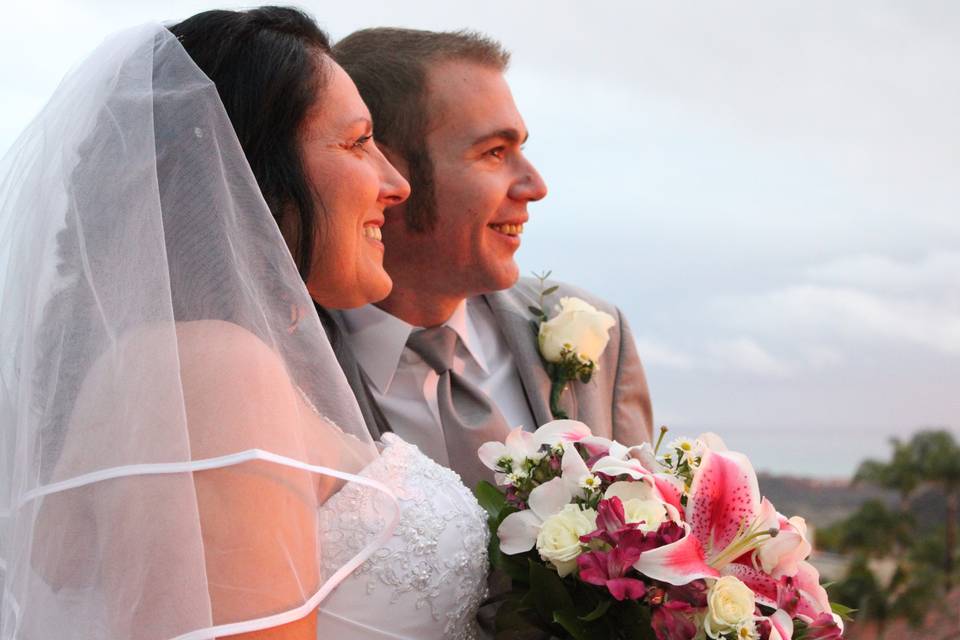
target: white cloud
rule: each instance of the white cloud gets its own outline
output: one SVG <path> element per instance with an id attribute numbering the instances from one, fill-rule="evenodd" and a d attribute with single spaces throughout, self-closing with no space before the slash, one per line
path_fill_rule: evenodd
<path id="1" fill-rule="evenodd" d="M 723 303 L 735 324 L 785 336 L 799 333 L 806 339 L 873 341 L 880 339 L 911 343 L 929 348 L 944 354 L 960 355 L 960 306 L 947 300 L 921 299 L 877 294 L 852 288 L 816 285 L 798 285 L 784 288 L 760 295 L 727 298 Z"/>
<path id="2" fill-rule="evenodd" d="M 696 359 L 692 355 L 682 352 L 652 339 L 644 337 L 640 337 L 635 340 L 639 356 L 646 366 L 659 367 L 683 370 L 693 368 L 696 364 Z"/>
<path id="3" fill-rule="evenodd" d="M 915 261 L 899 261 L 884 255 L 862 254 L 841 258 L 807 268 L 806 275 L 812 280 L 822 283 L 848 285 L 873 289 L 898 290 L 907 292 L 919 289 L 943 289 L 944 294 L 960 292 L 960 252 L 933 252 Z"/>
<path id="4" fill-rule="evenodd" d="M 805 362 L 810 368 L 817 369 L 822 369 L 835 367 L 843 364 L 847 361 L 845 357 L 835 349 L 820 345 L 813 345 L 804 349 L 802 356 Z"/>
<path id="5" fill-rule="evenodd" d="M 748 337 L 741 336 L 736 338 L 712 340 L 691 351 L 681 351 L 660 341 L 646 337 L 637 338 L 636 343 L 639 355 L 645 366 L 650 370 L 666 369 L 686 372 L 695 370 L 725 373 L 732 371 L 743 372 L 765 376 L 783 376 L 791 373 L 791 366 L 772 355 L 755 340 Z M 834 354 L 827 355 L 825 348 L 822 352 L 812 353 L 808 359 L 820 366 L 838 361 L 839 357 Z"/>
<path id="6" fill-rule="evenodd" d="M 788 375 L 791 370 L 789 366 L 769 353 L 753 339 L 745 337 L 715 341 L 708 345 L 707 352 L 714 360 L 714 366 L 766 376 L 775 376 L 780 377 Z"/>

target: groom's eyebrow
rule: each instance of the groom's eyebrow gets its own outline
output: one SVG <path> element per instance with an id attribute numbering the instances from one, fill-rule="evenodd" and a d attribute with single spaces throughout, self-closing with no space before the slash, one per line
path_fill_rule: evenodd
<path id="1" fill-rule="evenodd" d="M 499 139 L 516 144 L 525 144 L 529 137 L 529 132 L 525 132 L 521 139 L 521 133 L 516 128 L 504 128 L 486 134 L 478 138 L 473 142 L 472 146 L 477 146 L 490 141 Z"/>

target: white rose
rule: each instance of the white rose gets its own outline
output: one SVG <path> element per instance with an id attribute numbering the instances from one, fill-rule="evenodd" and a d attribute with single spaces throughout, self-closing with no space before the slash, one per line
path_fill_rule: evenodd
<path id="1" fill-rule="evenodd" d="M 755 597 L 753 591 L 737 578 L 732 576 L 724 576 L 717 580 L 710 588 L 708 592 L 708 611 L 704 621 L 704 628 L 709 638 L 719 638 L 724 634 L 732 632 L 743 626 L 753 618 L 755 610 Z"/>
<path id="2" fill-rule="evenodd" d="M 536 547 L 541 557 L 550 562 L 556 567 L 560 576 L 566 576 L 576 568 L 576 559 L 582 551 L 580 536 L 593 532 L 596 528 L 596 512 L 592 509 L 582 510 L 576 504 L 566 504 L 562 510 L 546 519 L 541 527 L 537 538 Z"/>
<path id="3" fill-rule="evenodd" d="M 624 510 L 625 522 L 629 524 L 636 523 L 641 523 L 640 530 L 647 532 L 657 530 L 662 523 L 667 520 L 667 512 L 662 502 L 657 500 L 629 499 L 622 502 Z"/>
<path id="4" fill-rule="evenodd" d="M 560 300 L 559 311 L 554 317 L 540 325 L 539 342 L 541 353 L 548 362 L 561 362 L 561 350 L 570 349 L 584 359 L 596 363 L 608 343 L 609 337 L 609 329 L 616 325 L 613 317 L 578 298 L 565 297 Z"/>

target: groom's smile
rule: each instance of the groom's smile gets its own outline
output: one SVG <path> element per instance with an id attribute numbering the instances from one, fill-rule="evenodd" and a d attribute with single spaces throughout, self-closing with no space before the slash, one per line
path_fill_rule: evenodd
<path id="1" fill-rule="evenodd" d="M 510 223 L 496 224 L 492 224 L 488 225 L 491 229 L 509 237 L 519 237 L 523 232 L 524 222 L 511 224 Z"/>
<path id="2" fill-rule="evenodd" d="M 478 51 L 455 57 L 432 59 L 422 69 L 422 77 L 409 80 L 419 93 L 406 94 L 397 76 L 378 89 L 373 89 L 383 78 L 367 75 L 353 59 L 362 84 L 370 87 L 373 110 L 383 112 L 386 132 L 378 143 L 387 157 L 411 184 L 412 198 L 402 204 L 386 208 L 382 232 L 385 268 L 393 280 L 394 290 L 378 306 L 421 327 L 443 323 L 465 298 L 511 288 L 520 276 L 515 258 L 528 217 L 527 204 L 545 197 L 547 185 L 523 152 L 529 134 L 504 76 L 506 59 L 490 48 L 485 55 Z M 389 98 L 410 103 L 406 112 L 383 102 Z M 344 48 L 350 58 L 351 42 Z"/>
<path id="3" fill-rule="evenodd" d="M 395 269 L 389 259 L 397 244 L 406 245 L 407 250 L 394 254 L 408 267 L 411 253 L 422 255 L 416 270 L 421 280 L 428 273 L 433 286 L 461 298 L 508 288 L 516 282 L 519 272 L 514 256 L 521 243 L 521 236 L 528 218 L 527 204 L 545 197 L 547 189 L 542 178 L 522 152 L 529 134 L 502 73 L 497 69 L 466 61 L 446 61 L 431 66 L 427 80 L 427 98 L 430 116 L 425 144 L 433 169 L 433 187 L 437 217 L 433 229 L 412 232 L 388 211 L 384 232 L 387 237 L 387 269 L 392 275 Z"/>

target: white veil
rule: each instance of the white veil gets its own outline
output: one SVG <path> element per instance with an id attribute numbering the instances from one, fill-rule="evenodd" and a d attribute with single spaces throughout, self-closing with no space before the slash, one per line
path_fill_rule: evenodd
<path id="1" fill-rule="evenodd" d="M 266 628 L 300 619 L 393 532 L 399 511 L 388 489 L 357 474 L 378 455 L 292 259 L 257 186 L 215 88 L 166 28 L 153 24 L 114 35 L 68 75 L 46 107 L 19 138 L 0 166 L 0 350 L 0 638 L 208 638 Z M 350 482 L 368 485 L 382 509 L 382 528 L 369 532 L 362 553 L 331 571 L 317 540 L 318 515 L 328 497 Z"/>

